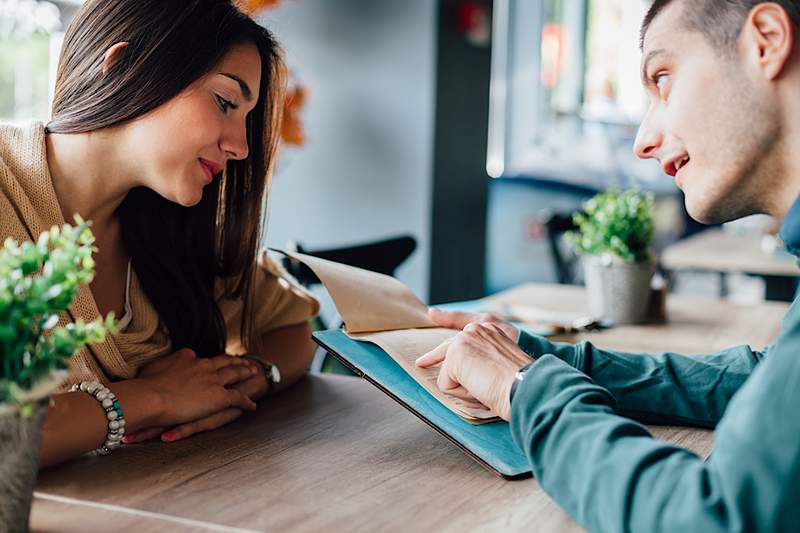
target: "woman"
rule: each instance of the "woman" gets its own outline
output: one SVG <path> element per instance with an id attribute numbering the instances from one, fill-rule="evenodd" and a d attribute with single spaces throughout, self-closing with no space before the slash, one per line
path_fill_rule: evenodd
<path id="1" fill-rule="evenodd" d="M 95 280 L 81 292 L 63 323 L 113 312 L 120 318 L 120 333 L 80 353 L 73 361 L 68 385 L 80 385 L 76 391 L 55 394 L 44 425 L 41 466 L 52 465 L 93 449 L 106 453 L 120 444 L 158 437 L 170 442 L 226 424 L 254 407 L 257 399 L 299 379 L 307 368 L 313 353 L 308 321 L 319 309 L 316 300 L 286 277 L 267 255 L 258 253 L 265 195 L 277 145 L 284 86 L 284 63 L 272 35 L 238 10 L 230 0 L 88 0 L 76 14 L 65 35 L 58 69 L 51 122 L 20 127 L 0 126 L 0 226 L 3 238 L 36 239 L 45 228 L 71 220 L 76 213 L 91 221 L 97 247 Z"/>

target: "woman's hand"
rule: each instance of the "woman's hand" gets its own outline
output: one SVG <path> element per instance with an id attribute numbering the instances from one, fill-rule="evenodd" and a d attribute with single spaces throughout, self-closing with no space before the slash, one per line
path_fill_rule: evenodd
<path id="1" fill-rule="evenodd" d="M 267 383 L 263 370 L 251 361 L 243 358 L 223 355 L 212 358 L 197 358 L 193 351 L 184 349 L 144 366 L 137 377 L 159 393 L 163 410 L 157 426 L 147 428 L 125 436 L 123 443 L 139 442 L 161 435 L 163 441 L 178 440 L 198 432 L 214 429 L 233 421 L 246 411 L 256 410 L 255 400 L 266 391 Z M 168 427 L 173 429 L 165 432 Z"/>
<path id="2" fill-rule="evenodd" d="M 517 346 L 516 340 L 510 338 L 500 325 L 492 322 L 473 322 L 466 325 L 461 333 L 443 343 L 437 348 L 417 359 L 417 366 L 425 368 L 441 363 L 437 384 L 440 390 L 467 400 L 475 399 L 498 414 L 502 418 L 508 421 L 510 414 L 510 390 L 517 371 L 522 367 L 531 362 L 531 358 Z"/>

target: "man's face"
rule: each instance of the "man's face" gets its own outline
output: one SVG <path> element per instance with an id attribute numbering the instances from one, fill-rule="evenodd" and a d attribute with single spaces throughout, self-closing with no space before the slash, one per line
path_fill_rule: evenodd
<path id="1" fill-rule="evenodd" d="M 665 173 L 675 178 L 676 183 L 685 193 L 687 210 L 692 217 L 703 223 L 719 223 L 761 211 L 764 193 L 758 189 L 759 175 L 769 171 L 780 127 L 773 107 L 747 75 L 739 60 L 737 51 L 724 55 L 711 46 L 701 32 L 688 30 L 682 20 L 683 1 L 676 1 L 656 17 L 645 36 L 642 65 L 644 82 L 652 102 L 639 130 L 634 149 L 638 157 L 658 159 Z"/>

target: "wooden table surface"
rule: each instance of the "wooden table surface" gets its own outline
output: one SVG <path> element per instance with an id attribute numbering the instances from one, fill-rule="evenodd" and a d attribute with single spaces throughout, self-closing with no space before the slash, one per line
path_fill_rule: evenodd
<path id="1" fill-rule="evenodd" d="M 800 276 L 800 271 L 793 256 L 787 253 L 769 254 L 764 252 L 761 246 L 762 234 L 755 232 L 743 234 L 717 229 L 710 229 L 664 248 L 661 257 L 661 263 L 667 270 L 692 270 L 722 272 L 737 272 L 773 276 L 784 276 L 795 277 Z"/>
<path id="2" fill-rule="evenodd" d="M 535 480 L 504 481 L 477 464 L 411 414 L 364 381 L 357 378 L 312 375 L 279 396 L 261 404 L 260 409 L 223 428 L 172 444 L 154 442 L 124 447 L 108 457 L 89 456 L 41 473 L 31 519 L 32 531 L 116 530 L 120 529 L 194 531 L 396 531 L 412 529 L 419 531 L 525 530 L 569 532 L 582 530 L 542 492 Z M 590 336 L 600 346 L 630 349 L 659 349 L 675 344 L 693 354 L 743 342 L 761 345 L 770 342 L 777 333 L 783 303 L 744 308 L 727 302 L 674 298 L 668 303 L 672 322 L 664 326 L 621 327 Z M 577 288 L 529 285 L 510 294 L 513 299 L 561 309 L 581 309 L 583 293 Z M 707 455 L 712 448 L 713 433 L 699 429 L 655 427 L 654 435 Z"/>

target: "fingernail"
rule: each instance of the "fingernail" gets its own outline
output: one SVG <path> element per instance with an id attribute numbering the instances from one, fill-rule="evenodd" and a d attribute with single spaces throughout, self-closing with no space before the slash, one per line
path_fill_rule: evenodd
<path id="1" fill-rule="evenodd" d="M 175 435 L 171 432 L 167 432 L 162 435 L 162 437 L 163 439 L 169 441 L 173 440 L 174 436 Z"/>

